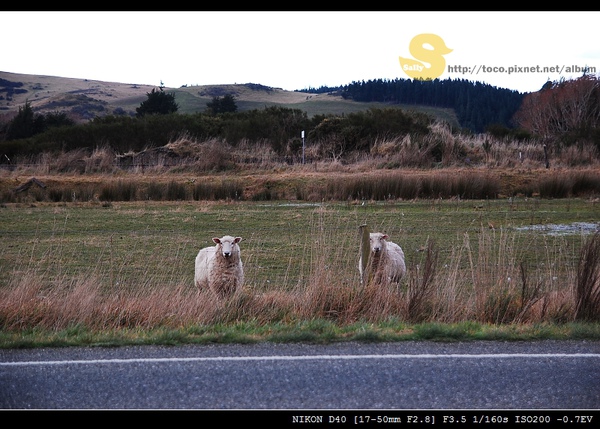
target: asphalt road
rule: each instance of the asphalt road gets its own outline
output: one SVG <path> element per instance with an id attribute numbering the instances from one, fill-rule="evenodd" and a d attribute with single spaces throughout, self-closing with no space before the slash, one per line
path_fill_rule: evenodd
<path id="1" fill-rule="evenodd" d="M 344 343 L 329 345 L 290 344 L 210 345 L 163 347 L 80 348 L 0 350 L 0 409 L 195 409 L 226 410 L 233 409 L 353 409 L 368 410 L 391 409 L 600 409 L 600 341 L 490 342 L 448 343 L 427 342 L 371 343 Z"/>

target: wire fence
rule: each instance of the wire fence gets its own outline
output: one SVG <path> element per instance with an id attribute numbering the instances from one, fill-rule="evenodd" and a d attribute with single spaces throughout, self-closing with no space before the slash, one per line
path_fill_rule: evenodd
<path id="1" fill-rule="evenodd" d="M 372 231 L 384 232 L 404 249 L 409 274 L 417 277 L 429 244 L 433 240 L 439 255 L 437 270 L 438 276 L 450 276 L 455 271 L 468 274 L 476 270 L 509 282 L 518 280 L 520 267 L 523 263 L 536 281 L 565 286 L 572 283 L 581 246 L 586 237 L 600 229 L 598 221 L 584 222 L 564 233 L 560 228 L 540 230 L 527 227 L 544 213 L 543 206 L 535 212 L 490 206 L 484 211 L 466 202 L 422 203 L 415 212 L 414 203 L 358 205 L 313 203 L 279 203 L 223 204 L 218 207 L 189 204 L 185 206 L 175 204 L 167 209 L 146 209 L 135 204 L 123 207 L 74 209 L 51 207 L 41 210 L 30 208 L 10 220 L 5 217 L 0 221 L 0 237 L 5 247 L 0 257 L 1 283 L 5 285 L 19 276 L 33 273 L 38 277 L 58 282 L 93 275 L 112 288 L 142 288 L 151 285 L 183 285 L 193 287 L 194 259 L 200 248 L 214 245 L 210 239 L 228 234 L 243 237 L 240 244 L 248 286 L 262 290 L 272 288 L 290 289 L 309 281 L 319 264 L 337 273 L 340 284 L 359 285 L 358 263 L 360 244 L 358 226 L 366 223 Z"/>

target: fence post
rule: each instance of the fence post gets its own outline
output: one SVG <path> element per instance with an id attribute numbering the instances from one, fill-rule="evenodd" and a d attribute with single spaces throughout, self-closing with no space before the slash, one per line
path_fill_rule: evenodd
<path id="1" fill-rule="evenodd" d="M 361 265 L 361 283 L 364 284 L 365 282 L 365 275 L 367 275 L 366 278 L 369 279 L 369 273 L 367 273 L 367 269 L 369 265 L 370 248 L 370 244 L 369 239 L 370 235 L 368 226 L 365 224 L 359 225 L 360 243 L 360 251 L 361 259 L 360 257 Z"/>

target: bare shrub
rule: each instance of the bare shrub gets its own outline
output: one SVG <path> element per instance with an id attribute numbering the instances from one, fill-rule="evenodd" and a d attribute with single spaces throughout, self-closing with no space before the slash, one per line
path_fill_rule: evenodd
<path id="1" fill-rule="evenodd" d="M 13 276 L 8 286 L 0 290 L 0 320 L 2 323 L 2 327 L 10 330 L 27 329 L 38 325 L 45 313 L 44 305 L 40 298 L 42 295 L 43 286 L 39 279 L 35 274 L 30 273 L 17 278 Z"/>
<path id="2" fill-rule="evenodd" d="M 443 123 L 437 123 L 430 127 L 430 133 L 424 137 L 424 139 L 430 148 L 430 152 L 435 162 L 439 162 L 444 166 L 450 166 L 466 158 L 467 151 L 462 140 L 457 136 L 453 135 L 448 125 Z"/>
<path id="3" fill-rule="evenodd" d="M 373 322 L 380 322 L 390 318 L 395 318 L 402 319 L 406 314 L 406 297 L 404 293 L 396 287 L 392 287 L 374 282 L 368 282 L 363 288 L 355 289 L 348 306 L 346 317 L 342 320 L 350 323 L 361 320 Z"/>
<path id="4" fill-rule="evenodd" d="M 384 139 L 378 138 L 370 149 L 370 153 L 372 156 L 385 157 L 391 156 L 398 152 L 402 146 L 405 141 L 410 141 L 410 135 L 408 134 L 402 139 Z"/>
<path id="5" fill-rule="evenodd" d="M 431 167 L 435 160 L 433 146 L 438 143 L 433 141 L 433 137 L 417 137 L 407 134 L 403 136 L 389 136 L 377 139 L 370 150 L 370 154 L 374 159 L 378 161 L 379 168 L 394 168 L 407 167 L 426 168 Z"/>
<path id="6" fill-rule="evenodd" d="M 515 270 L 514 247 L 514 238 L 509 238 L 505 231 L 500 230 L 500 237 L 496 240 L 495 231 L 490 232 L 483 227 L 480 232 L 477 256 L 475 260 L 468 239 L 464 240 L 467 246 L 472 282 L 475 294 L 476 316 L 480 321 L 488 323 L 506 323 L 516 317 L 519 306 L 517 301 L 518 296 L 515 290 Z"/>
<path id="7" fill-rule="evenodd" d="M 196 158 L 198 154 L 198 150 L 200 142 L 188 132 L 184 131 L 178 135 L 176 139 L 169 141 L 165 147 L 181 158 Z"/>
<path id="8" fill-rule="evenodd" d="M 531 283 L 526 264 L 522 261 L 519 265 L 520 272 L 521 288 L 520 305 L 519 312 L 516 318 L 519 322 L 524 319 L 533 305 L 540 299 L 540 293 L 541 285 L 539 282 L 533 286 Z"/>
<path id="9" fill-rule="evenodd" d="M 254 293 L 248 290 L 244 290 L 225 303 L 224 310 L 219 315 L 217 320 L 220 322 L 231 322 L 243 320 L 251 320 L 259 324 L 267 324 L 276 321 L 288 321 L 298 319 L 297 309 L 302 298 L 296 292 L 279 290 L 266 291 L 259 293 Z"/>
<path id="10" fill-rule="evenodd" d="M 214 139 L 209 141 L 199 144 L 195 157 L 194 166 L 197 171 L 221 171 L 233 169 L 235 165 L 233 161 L 232 153 L 233 147 L 224 141 Z"/>
<path id="11" fill-rule="evenodd" d="M 430 240 L 427 247 L 425 260 L 422 269 L 418 271 L 417 276 L 410 276 L 408 292 L 407 315 L 408 320 L 412 322 L 421 322 L 432 319 L 433 314 L 433 303 L 435 283 L 434 284 L 437 263 L 438 261 L 438 251 L 435 245 L 434 241 Z"/>
<path id="12" fill-rule="evenodd" d="M 241 165 L 246 167 L 263 169 L 266 168 L 272 168 L 280 164 L 280 160 L 269 141 L 263 140 L 256 142 L 251 142 L 245 139 L 244 139 L 235 146 L 232 151 L 232 159 L 236 165 Z M 310 150 L 311 149 L 307 149 L 307 157 Z"/>
<path id="13" fill-rule="evenodd" d="M 466 320 L 472 320 L 475 316 L 475 305 L 474 288 L 467 270 L 464 269 L 464 254 L 470 250 L 468 242 L 469 238 L 466 233 L 462 244 L 453 246 L 446 260 L 439 263 L 440 267 L 437 274 L 434 288 L 436 295 L 436 312 L 435 316 L 437 321 L 450 323 Z"/>
<path id="14" fill-rule="evenodd" d="M 574 304 L 575 300 L 571 291 L 567 290 L 556 290 L 542 293 L 539 298 L 532 302 L 530 307 L 523 312 L 521 322 L 531 323 L 536 322 L 565 323 L 573 320 L 574 310 Z"/>
<path id="15" fill-rule="evenodd" d="M 352 284 L 358 279 L 354 262 L 357 261 L 357 248 L 354 243 L 348 240 L 348 236 L 339 236 L 340 229 L 324 228 L 329 221 L 334 221 L 332 214 L 319 207 L 315 212 L 311 227 L 311 233 L 304 247 L 305 256 L 308 263 L 308 273 L 303 275 L 305 279 L 305 286 L 298 284 L 299 294 L 303 296 L 299 310 L 304 317 L 320 317 L 338 320 L 347 320 L 350 316 L 348 312 L 348 306 L 354 295 Z M 348 277 L 348 273 L 355 273 L 353 277 Z"/>
<path id="16" fill-rule="evenodd" d="M 49 163 L 49 167 L 50 171 L 63 172 L 85 173 L 86 162 L 85 160 L 88 156 L 88 152 L 84 149 L 76 149 L 71 151 L 61 153 L 50 158 Z"/>
<path id="17" fill-rule="evenodd" d="M 596 233 L 585 243 L 581 250 L 578 266 L 576 288 L 576 301 L 575 320 L 597 321 L 600 320 L 600 233 Z"/>
<path id="18" fill-rule="evenodd" d="M 85 173 L 106 172 L 110 172 L 114 170 L 115 166 L 115 162 L 116 154 L 109 145 L 103 145 L 105 146 L 95 148 L 90 156 L 84 158 L 85 166 Z"/>

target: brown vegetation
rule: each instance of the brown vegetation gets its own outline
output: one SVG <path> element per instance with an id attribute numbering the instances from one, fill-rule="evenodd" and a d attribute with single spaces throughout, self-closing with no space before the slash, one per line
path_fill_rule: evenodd
<path id="1" fill-rule="evenodd" d="M 538 92 L 527 94 L 520 109 L 515 116 L 516 121 L 524 128 L 544 139 L 562 139 L 569 143 L 573 143 L 577 141 L 592 141 L 597 138 L 597 131 L 600 124 L 600 80 L 593 75 L 586 74 L 576 79 L 549 83 Z"/>
<path id="2" fill-rule="evenodd" d="M 582 249 L 577 271 L 576 302 L 575 318 L 579 320 L 584 320 L 593 321 L 598 319 L 600 312 L 600 233 L 596 233 L 588 241 Z"/>
<path id="3" fill-rule="evenodd" d="M 542 145 L 494 138 L 488 135 L 472 136 L 457 136 L 450 133 L 447 127 L 435 125 L 427 136 L 417 139 L 409 136 L 379 140 L 373 146 L 369 154 L 347 154 L 344 160 L 329 158 L 317 142 L 306 149 L 307 164 L 275 154 L 268 144 L 242 142 L 233 147 L 219 140 L 198 141 L 185 133 L 163 147 L 148 149 L 139 153 L 116 154 L 108 147 L 97 148 L 91 153 L 79 150 L 57 154 L 43 153 L 28 159 L 17 159 L 0 170 L 0 202 L 37 201 L 78 201 L 240 199 L 250 200 L 293 199 L 313 201 L 330 200 L 369 200 L 458 197 L 463 198 L 494 198 L 518 195 L 552 197 L 584 196 L 600 193 L 600 157 L 596 146 L 589 144 L 576 145 L 549 153 L 550 168 L 546 168 L 546 155 Z M 22 193 L 13 192 L 34 176 L 48 185 L 47 189 L 32 189 Z"/>
<path id="4" fill-rule="evenodd" d="M 209 292 L 199 292 L 185 284 L 167 284 L 149 279 L 140 287 L 116 292 L 100 288 L 102 272 L 91 266 L 88 274 L 65 278 L 53 285 L 48 285 L 42 272 L 30 269 L 25 276 L 11 276 L 9 284 L 0 290 L 0 327 L 9 330 L 43 329 L 58 330 L 80 325 L 92 330 L 113 330 L 121 328 L 146 329 L 161 327 L 177 328 L 187 326 L 252 320 L 259 324 L 290 322 L 320 318 L 346 324 L 362 321 L 375 323 L 393 319 L 414 323 L 475 321 L 494 324 L 561 322 L 576 320 L 597 321 L 600 314 L 600 303 L 598 299 L 599 235 L 594 236 L 581 251 L 578 269 L 568 265 L 561 266 L 561 255 L 549 253 L 547 262 L 530 272 L 520 258 L 512 236 L 501 231 L 499 238 L 496 232 L 485 228 L 481 230 L 477 249 L 473 249 L 466 234 L 463 246 L 457 246 L 448 257 L 441 258 L 434 243 L 430 242 L 420 261 L 413 261 L 408 268 L 408 277 L 402 284 L 385 287 L 371 283 L 360 285 L 357 276 L 348 275 L 356 271 L 356 250 L 350 242 L 340 241 L 334 230 L 324 230 L 314 224 L 308 246 L 299 257 L 303 262 L 300 277 L 267 290 L 250 285 L 227 300 L 219 301 Z M 568 286 L 556 290 L 551 278 L 556 275 L 555 269 L 560 271 Z"/>

